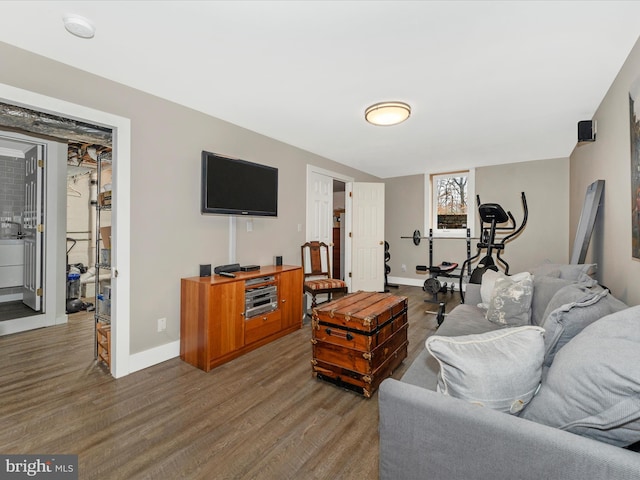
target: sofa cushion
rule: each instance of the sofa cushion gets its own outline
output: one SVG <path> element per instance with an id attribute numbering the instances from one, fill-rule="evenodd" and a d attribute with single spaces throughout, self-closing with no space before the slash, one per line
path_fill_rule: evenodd
<path id="1" fill-rule="evenodd" d="M 607 315 L 628 307 L 624 303 L 609 294 L 609 291 L 600 287 L 589 288 L 584 284 L 571 284 L 560 289 L 550 301 L 545 312 L 542 326 L 545 330 L 545 355 L 544 366 L 547 367 L 551 365 L 557 352 L 587 326 Z"/>
<path id="2" fill-rule="evenodd" d="M 481 334 L 448 337 L 437 335 L 429 337 L 426 341 L 426 348 L 438 362 L 440 367 L 437 390 L 444 394 L 507 413 L 517 413 L 530 401 L 540 383 L 544 350 L 543 329 L 534 325 L 501 329 Z"/>
<path id="3" fill-rule="evenodd" d="M 557 353 L 556 357 L 539 392 L 522 414 L 523 418 L 619 446 L 626 446 L 640 440 L 640 351 L 640 306 L 636 306 L 609 315 L 588 326 Z"/>
<path id="4" fill-rule="evenodd" d="M 532 293 L 533 295 L 533 282 L 530 273 L 525 273 L 527 274 L 511 277 L 504 276 L 496 279 L 492 294 L 489 303 L 486 316 L 487 320 L 502 326 L 520 326 L 530 324 Z"/>

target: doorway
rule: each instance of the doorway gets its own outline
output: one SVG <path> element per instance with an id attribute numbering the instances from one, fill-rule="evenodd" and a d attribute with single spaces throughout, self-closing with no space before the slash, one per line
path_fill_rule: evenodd
<path id="1" fill-rule="evenodd" d="M 0 245 L 0 247 L 13 249 L 8 257 L 12 265 L 4 265 L 0 274 L 0 303 L 4 312 L 0 326 L 0 336 L 66 322 L 65 312 L 58 307 L 59 297 L 64 294 L 56 276 L 56 252 L 61 246 L 57 239 L 60 229 L 58 206 L 61 195 L 57 187 L 64 170 L 60 165 L 66 157 L 66 144 L 13 132 L 1 132 L 0 145 L 2 149 L 3 187 L 6 193 L 13 190 L 13 195 L 3 196 L 2 243 L 13 243 L 13 245 Z M 45 243 L 50 253 L 45 252 Z M 50 162 L 46 170 L 43 166 Z M 8 180 L 12 184 L 6 187 Z"/>
<path id="2" fill-rule="evenodd" d="M 79 121 L 108 128 L 113 132 L 113 190 L 112 275 L 112 290 L 115 300 L 111 306 L 112 317 L 111 340 L 111 374 L 117 378 L 136 370 L 130 364 L 129 338 L 130 332 L 130 193 L 131 123 L 129 119 L 87 107 L 6 85 L 0 83 L 0 102 L 29 108 L 37 114 L 52 115 L 65 119 L 72 123 Z M 52 272 L 58 272 L 65 268 L 64 219 L 56 217 L 53 225 L 57 233 L 52 238 L 50 230 L 48 236 L 46 263 L 47 271 L 45 281 L 47 285 L 54 285 L 55 293 L 46 297 L 54 299 L 51 308 L 45 303 L 46 310 L 55 312 L 56 318 L 66 318 L 64 312 L 65 283 L 56 282 Z M 48 208 L 46 215 L 53 211 L 64 211 L 66 207 L 65 189 L 47 189 L 46 204 L 55 208 Z M 57 185 L 65 185 L 64 173 L 60 174 L 63 169 L 57 169 Z M 55 251 L 53 255 L 48 254 L 50 247 Z M 66 148 L 61 157 L 66 157 Z M 51 237 L 54 243 L 48 244 Z M 52 262 L 50 269 L 48 262 Z"/>
<path id="3" fill-rule="evenodd" d="M 332 240 L 333 246 L 333 271 L 332 269 L 333 278 L 339 279 L 344 281 L 346 268 L 345 258 L 346 240 L 346 201 L 345 197 L 346 193 L 346 182 L 337 179 L 333 179 L 333 236 Z"/>
<path id="4" fill-rule="evenodd" d="M 349 285 L 349 257 L 348 238 L 346 234 L 348 230 L 348 219 L 346 213 L 346 183 L 353 182 L 353 178 L 317 167 L 308 164 L 307 169 L 306 228 L 306 241 L 321 241 L 330 246 L 331 269 L 333 276 L 345 280 Z"/>
<path id="5" fill-rule="evenodd" d="M 307 168 L 306 229 L 306 241 L 318 240 L 328 245 L 337 244 L 334 240 L 335 212 L 334 206 L 335 198 L 344 199 L 344 215 L 340 222 L 343 226 L 344 241 L 340 243 L 341 274 L 348 287 L 349 292 L 360 290 L 371 291 L 384 291 L 384 183 L 360 183 L 349 177 L 316 167 L 308 164 Z M 339 261 L 334 254 L 334 249 L 329 248 L 333 266 Z M 344 192 L 334 192 L 334 188 L 341 188 L 344 184 Z"/>
<path id="6" fill-rule="evenodd" d="M 13 319 L 31 316 L 38 312 L 23 303 L 23 294 L 22 290 L 24 266 L 24 246 L 23 219 L 25 208 L 25 153 L 34 146 L 1 138 L 0 139 L 0 199 L 0 322 Z"/>

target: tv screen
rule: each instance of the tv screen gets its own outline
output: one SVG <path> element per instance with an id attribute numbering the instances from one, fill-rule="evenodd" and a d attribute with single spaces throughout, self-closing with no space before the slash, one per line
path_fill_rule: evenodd
<path id="1" fill-rule="evenodd" d="M 272 167 L 202 151 L 202 178 L 201 213 L 256 216 L 277 216 L 278 194 L 278 169 Z"/>

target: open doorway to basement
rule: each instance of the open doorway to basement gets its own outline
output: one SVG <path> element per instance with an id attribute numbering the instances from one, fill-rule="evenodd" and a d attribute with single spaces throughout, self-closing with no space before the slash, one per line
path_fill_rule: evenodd
<path id="1" fill-rule="evenodd" d="M 112 304 L 111 363 L 110 371 L 116 378 L 130 373 L 129 356 L 129 311 L 130 297 L 129 290 L 130 280 L 129 267 L 130 263 L 129 228 L 130 206 L 129 178 L 130 164 L 130 120 L 122 117 L 12 87 L 0 83 L 0 126 L 13 131 L 31 131 L 11 123 L 18 117 L 5 114 L 3 109 L 7 106 L 30 109 L 37 116 L 47 116 L 71 125 L 82 123 L 94 126 L 98 130 L 106 130 L 113 135 L 113 192 L 114 196 L 113 209 L 112 258 L 112 289 L 115 300 Z M 66 210 L 65 189 L 57 188 L 56 203 L 52 209 L 50 204 L 48 209 L 63 212 L 56 217 L 55 222 L 59 229 L 54 255 L 48 255 L 56 260 L 53 269 L 57 275 L 65 272 L 65 227 L 66 219 L 63 214 Z M 54 282 L 55 286 L 55 304 L 53 308 L 56 318 L 65 317 L 65 306 L 66 282 Z M 64 174 L 57 184 L 66 186 Z M 57 139 L 67 135 L 48 134 Z M 36 121 L 36 125 L 48 122 Z"/>
<path id="2" fill-rule="evenodd" d="M 345 280 L 345 239 L 346 231 L 345 208 L 346 202 L 345 197 L 346 183 L 338 179 L 333 179 L 333 213 L 332 217 L 333 221 L 333 257 L 332 262 L 333 268 L 332 272 L 333 278 Z"/>
<path id="3" fill-rule="evenodd" d="M 42 135 L 26 134 L 32 128 L 28 122 L 24 127 L 24 133 L 0 129 L 0 209 L 2 213 L 0 233 L 0 335 L 7 335 L 67 323 L 69 315 L 84 312 L 81 323 L 93 322 L 93 317 L 85 312 L 94 310 L 95 298 L 104 291 L 109 291 L 110 275 L 98 282 L 95 273 L 98 262 L 95 257 L 96 246 L 101 244 L 96 217 L 98 208 L 95 179 L 98 159 L 111 168 L 111 148 L 70 141 L 46 139 Z M 57 261 L 61 243 L 66 251 L 64 265 Z M 94 284 L 104 288 L 85 291 Z M 79 135 L 69 128 L 68 134 L 72 137 Z M 75 255 L 71 252 L 78 243 L 80 247 Z M 105 223 L 110 225 L 110 209 Z M 112 175 L 103 176 L 110 183 Z M 81 201 L 73 209 L 74 200 Z M 105 152 L 109 157 L 104 161 Z M 64 304 L 59 306 L 62 297 Z"/>

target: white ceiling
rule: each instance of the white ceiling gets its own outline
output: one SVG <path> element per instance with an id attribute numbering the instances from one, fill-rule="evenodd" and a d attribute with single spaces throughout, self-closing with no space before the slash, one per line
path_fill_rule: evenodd
<path id="1" fill-rule="evenodd" d="M 0 40 L 173 101 L 383 178 L 426 172 L 439 172 L 476 166 L 569 156 L 577 141 L 577 121 L 591 119 L 639 35 L 640 2 L 634 1 L 308 1 L 0 1 Z M 365 107 L 385 99 L 409 102 L 413 110 L 411 119 L 395 127 L 374 127 L 363 121 Z M 96 25 L 96 36 L 90 40 L 79 39 L 66 32 L 61 21 L 65 13 L 84 15 Z"/>

